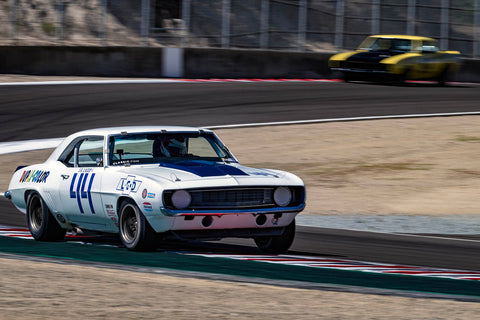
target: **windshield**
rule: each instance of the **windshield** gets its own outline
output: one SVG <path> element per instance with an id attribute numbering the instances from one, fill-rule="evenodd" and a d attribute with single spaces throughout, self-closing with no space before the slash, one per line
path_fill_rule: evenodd
<path id="1" fill-rule="evenodd" d="M 364 40 L 361 44 L 358 49 L 362 50 L 379 51 L 404 52 L 408 52 L 411 51 L 411 41 L 407 39 L 383 38 L 368 37 L 368 38 Z"/>
<path id="2" fill-rule="evenodd" d="M 174 133 L 169 132 L 167 133 L 151 133 L 131 134 L 111 136 L 109 140 L 109 161 L 110 165 L 140 164 L 147 164 L 174 161 L 193 160 L 216 161 L 231 161 L 235 162 L 235 160 L 224 145 L 219 141 L 213 133 L 184 133 L 180 132 Z"/>

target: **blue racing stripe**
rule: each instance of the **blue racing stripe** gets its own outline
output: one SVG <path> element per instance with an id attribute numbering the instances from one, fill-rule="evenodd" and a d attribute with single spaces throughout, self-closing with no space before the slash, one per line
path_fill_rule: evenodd
<path id="1" fill-rule="evenodd" d="M 89 183 L 87 194 L 88 194 L 88 199 L 90 207 L 92 214 L 95 214 L 95 212 L 91 195 L 91 190 L 94 178 L 95 177 L 95 173 L 92 173 Z"/>
<path id="2" fill-rule="evenodd" d="M 80 187 L 81 189 L 81 183 L 83 179 L 84 175 L 84 173 L 81 173 L 78 182 L 76 192 L 76 196 L 78 205 L 81 213 L 85 213 L 84 212 L 81 202 L 81 192 Z"/>
<path id="3" fill-rule="evenodd" d="M 184 161 L 172 163 L 164 162 L 160 164 L 160 166 L 175 169 L 192 173 L 201 177 L 226 176 L 226 175 L 239 176 L 244 176 L 248 174 L 241 170 L 232 166 L 228 165 L 222 164 L 206 161 L 201 161 Z"/>

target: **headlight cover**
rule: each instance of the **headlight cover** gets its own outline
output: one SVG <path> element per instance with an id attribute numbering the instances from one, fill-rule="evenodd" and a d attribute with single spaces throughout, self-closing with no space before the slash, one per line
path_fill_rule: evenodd
<path id="1" fill-rule="evenodd" d="M 283 207 L 289 205 L 292 199 L 292 193 L 289 187 L 279 187 L 275 189 L 274 194 L 274 200 L 277 205 Z"/>
<path id="2" fill-rule="evenodd" d="M 171 199 L 173 206 L 178 209 L 184 209 L 188 207 L 190 205 L 191 201 L 191 196 L 189 192 L 185 190 L 178 190 L 173 193 Z"/>

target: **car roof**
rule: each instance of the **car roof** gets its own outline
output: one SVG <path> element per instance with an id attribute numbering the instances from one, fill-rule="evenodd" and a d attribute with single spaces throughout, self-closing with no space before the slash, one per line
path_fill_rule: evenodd
<path id="1" fill-rule="evenodd" d="M 369 37 L 380 38 L 392 38 L 401 39 L 412 40 L 431 41 L 435 41 L 435 39 L 427 37 L 420 36 L 406 35 L 394 35 L 388 34 L 390 35 L 373 35 Z"/>
<path id="2" fill-rule="evenodd" d="M 122 127 L 116 127 L 98 128 L 85 130 L 77 132 L 66 137 L 54 151 L 47 160 L 47 162 L 56 161 L 68 145 L 74 140 L 80 137 L 89 136 L 102 136 L 119 135 L 123 133 L 150 133 L 166 131 L 167 132 L 199 132 L 200 129 L 206 132 L 212 132 L 211 130 L 202 128 L 195 127 L 177 126 L 124 126 Z"/>
<path id="3" fill-rule="evenodd" d="M 90 129 L 78 132 L 69 136 L 67 139 L 71 137 L 85 136 L 90 135 L 100 135 L 104 136 L 121 134 L 126 132 L 129 133 L 149 133 L 165 131 L 169 132 L 197 132 L 201 130 L 208 132 L 212 131 L 210 130 L 196 127 L 176 126 L 125 126 L 121 127 L 111 127 Z"/>

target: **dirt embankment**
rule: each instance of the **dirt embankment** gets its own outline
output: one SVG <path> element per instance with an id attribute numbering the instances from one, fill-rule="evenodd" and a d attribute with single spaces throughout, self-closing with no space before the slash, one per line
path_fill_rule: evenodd
<path id="1" fill-rule="evenodd" d="M 100 319 L 269 319 L 370 319 L 475 319 L 480 311 L 480 303 L 450 301 L 435 299 L 422 299 L 289 288 L 223 281 L 214 281 L 87 267 L 4 259 L 0 259 L 0 299 L 1 319 L 62 319 L 77 318 Z"/>

